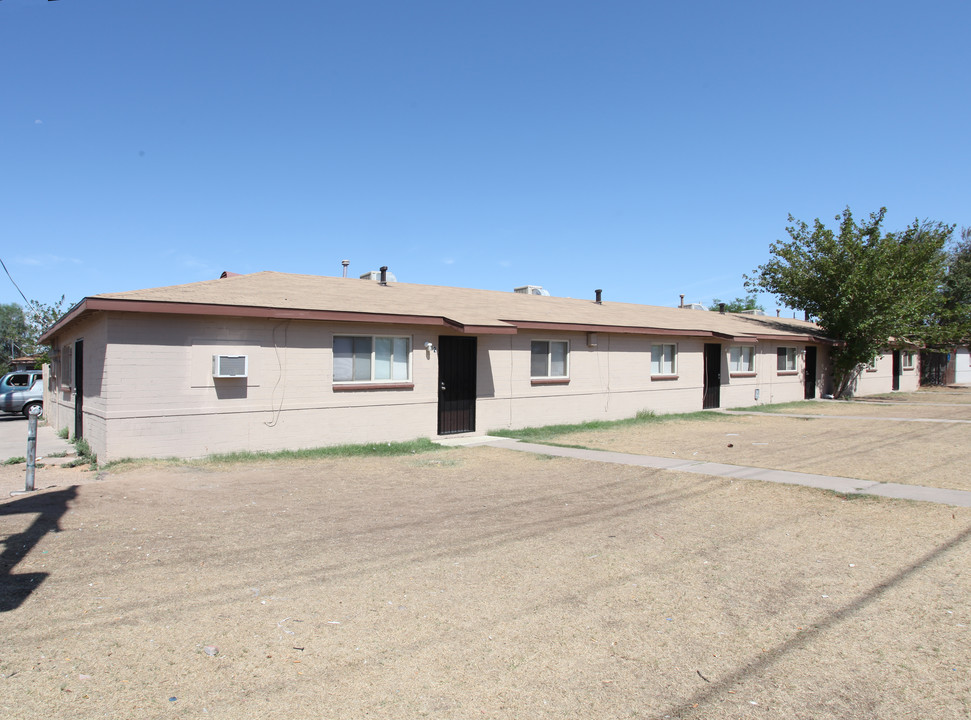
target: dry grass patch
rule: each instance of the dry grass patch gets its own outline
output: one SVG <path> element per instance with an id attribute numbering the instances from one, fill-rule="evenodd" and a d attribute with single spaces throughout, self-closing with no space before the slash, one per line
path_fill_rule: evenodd
<path id="1" fill-rule="evenodd" d="M 842 417 L 893 418 L 917 419 L 922 418 L 960 420 L 971 421 L 971 404 L 914 402 L 899 402 L 884 400 L 854 400 L 852 401 L 808 401 L 736 409 L 741 411 L 760 412 L 776 414 L 812 415 Z"/>
<path id="2" fill-rule="evenodd" d="M 626 427 L 560 435 L 556 442 L 620 452 L 777 469 L 861 479 L 964 490 L 971 490 L 971 478 L 967 471 L 971 434 L 971 424 L 912 423 L 883 421 L 791 418 L 766 413 L 747 415 L 725 415 L 716 422 L 668 420 L 652 426 Z"/>
<path id="3" fill-rule="evenodd" d="M 483 447 L 450 450 L 432 456 L 263 462 L 249 465 L 143 467 L 113 472 L 101 480 L 0 503 L 0 520 L 8 545 L 4 600 L 17 588 L 29 593 L 0 616 L 4 645 L 0 662 L 0 716 L 23 718 L 472 718 L 966 718 L 971 710 L 968 681 L 971 614 L 971 511 L 926 504 L 868 499 L 849 501 L 810 489 L 547 458 Z"/>
<path id="4" fill-rule="evenodd" d="M 959 386 L 941 387 L 929 386 L 913 392 L 896 392 L 858 398 L 858 400 L 866 400 L 870 399 L 879 400 L 888 400 L 896 402 L 915 402 L 922 403 L 929 402 L 938 403 L 971 404 L 971 387 Z"/>

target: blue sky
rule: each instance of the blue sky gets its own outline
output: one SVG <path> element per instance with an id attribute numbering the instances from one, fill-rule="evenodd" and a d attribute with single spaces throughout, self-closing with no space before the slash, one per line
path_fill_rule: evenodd
<path id="1" fill-rule="evenodd" d="M 743 295 L 742 276 L 767 260 L 769 243 L 784 238 L 788 216 L 829 221 L 848 204 L 859 217 L 887 205 L 887 229 L 901 228 L 917 217 L 969 226 L 971 2 L 853 2 L 515 2 L 164 0 L 1 0 L 0 10 L 0 256 L 28 298 L 49 302 L 102 293 L 212 279 L 225 269 L 339 275 L 345 257 L 354 276 L 387 264 L 400 281 L 502 290 L 539 283 L 558 296 L 587 297 L 603 287 L 605 300 L 665 305 Z M 15 287 L 0 275 L 0 302 L 21 302 Z"/>

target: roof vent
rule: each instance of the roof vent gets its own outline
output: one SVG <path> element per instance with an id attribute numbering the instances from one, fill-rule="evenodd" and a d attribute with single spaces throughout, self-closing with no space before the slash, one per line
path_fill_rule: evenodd
<path id="1" fill-rule="evenodd" d="M 688 303 L 681 306 L 680 305 L 681 309 L 698 310 L 708 310 L 703 304 L 697 303 Z"/>
<path id="2" fill-rule="evenodd" d="M 360 279 L 371 280 L 371 281 L 382 282 L 382 271 L 378 270 L 370 271 L 360 275 Z M 394 274 L 387 270 L 385 265 L 385 278 L 384 282 L 396 282 L 397 280 Z"/>
<path id="3" fill-rule="evenodd" d="M 524 285 L 513 289 L 515 293 L 531 295 L 550 296 L 549 292 L 541 286 L 535 285 Z"/>

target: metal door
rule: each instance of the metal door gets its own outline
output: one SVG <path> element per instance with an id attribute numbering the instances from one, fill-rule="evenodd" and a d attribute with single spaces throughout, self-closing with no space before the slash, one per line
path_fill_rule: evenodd
<path id="1" fill-rule="evenodd" d="M 438 343 L 439 383 L 438 431 L 440 435 L 470 432 L 475 431 L 476 363 L 476 338 L 448 336 L 440 336 Z"/>
<path id="2" fill-rule="evenodd" d="M 920 385 L 923 386 L 931 385 L 942 386 L 947 384 L 947 368 L 950 358 L 950 354 L 931 350 L 920 350 Z"/>
<path id="3" fill-rule="evenodd" d="M 703 409 L 719 408 L 720 402 L 721 366 L 722 357 L 721 344 L 704 344 L 704 374 Z"/>
<path id="4" fill-rule="evenodd" d="M 81 439 L 83 435 L 83 346 L 83 340 L 79 340 L 75 342 L 74 353 L 74 372 L 75 394 L 75 406 L 74 439 Z"/>
<path id="5" fill-rule="evenodd" d="M 805 359 L 805 388 L 804 399 L 815 399 L 816 395 L 817 356 L 817 347 L 807 347 Z"/>

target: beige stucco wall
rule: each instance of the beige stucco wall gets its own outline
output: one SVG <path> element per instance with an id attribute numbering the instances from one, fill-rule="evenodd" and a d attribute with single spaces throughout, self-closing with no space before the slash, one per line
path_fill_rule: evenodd
<path id="1" fill-rule="evenodd" d="M 480 387 L 477 409 L 479 424 L 476 431 L 630 417 L 643 409 L 658 413 L 689 412 L 702 409 L 704 376 L 703 339 L 654 336 L 640 336 L 597 333 L 597 347 L 588 347 L 586 333 L 542 334 L 522 333 L 514 336 L 484 337 L 479 340 L 479 365 Z M 779 374 L 776 369 L 776 344 L 756 344 L 755 377 L 731 376 L 728 369 L 728 354 L 731 343 L 722 344 L 722 366 L 721 407 L 739 407 L 804 399 L 804 343 L 791 343 L 789 347 L 797 347 L 797 370 L 790 374 Z M 570 380 L 568 385 L 533 385 L 529 378 L 530 342 L 535 339 L 570 340 Z M 651 379 L 651 345 L 656 343 L 677 344 L 677 378 Z M 817 396 L 833 390 L 828 378 L 828 352 L 820 345 L 817 354 Z M 482 388 L 482 377 L 492 377 L 492 388 Z"/>
<path id="2" fill-rule="evenodd" d="M 109 400 L 104 391 L 105 355 L 107 328 L 104 315 L 98 314 L 70 326 L 69 331 L 56 336 L 53 348 L 56 357 L 49 366 L 45 395 L 44 414 L 46 422 L 57 430 L 66 430 L 71 438 L 75 435 L 75 409 L 77 381 L 74 372 L 74 351 L 77 341 L 83 340 L 84 355 L 83 364 L 82 434 L 96 453 L 104 446 L 106 434 L 106 407 Z M 71 368 L 66 373 L 66 348 L 71 348 L 70 360 Z"/>
<path id="3" fill-rule="evenodd" d="M 860 396 L 888 393 L 893 390 L 893 351 L 887 351 L 877 356 L 872 369 L 862 369 L 853 385 L 853 394 Z M 915 359 L 914 366 L 910 368 L 902 367 L 900 378 L 900 392 L 911 392 L 916 390 L 920 387 L 919 353 L 915 352 Z"/>
<path id="4" fill-rule="evenodd" d="M 228 318 L 174 318 L 170 316 L 111 316 L 106 372 L 111 379 L 105 389 L 111 399 L 107 422 L 111 432 L 103 450 L 106 459 L 125 457 L 198 456 L 242 450 L 283 450 L 353 442 L 392 441 L 436 434 L 437 364 L 435 355 L 424 352 L 424 341 L 435 341 L 438 335 L 419 327 L 344 325 L 325 325 L 313 322 Z M 332 342 L 334 334 L 407 336 L 411 339 L 413 388 L 335 392 L 333 384 Z M 213 354 L 247 355 L 248 378 L 214 379 L 211 374 Z"/>
<path id="5" fill-rule="evenodd" d="M 56 338 L 59 346 L 85 338 L 84 434 L 102 462 L 128 457 L 191 457 L 242 450 L 276 450 L 436 436 L 438 403 L 438 354 L 424 350 L 426 340 L 437 345 L 441 327 L 385 326 L 217 317 L 150 315 L 108 312 L 71 326 L 71 333 Z M 644 409 L 660 413 L 696 411 L 702 409 L 704 339 L 597 333 L 596 346 L 589 346 L 587 333 L 522 332 L 515 335 L 478 336 L 476 406 L 477 434 L 495 429 L 629 417 Z M 334 390 L 332 348 L 334 335 L 407 335 L 412 346 L 412 387 L 394 389 Z M 732 378 L 728 370 L 729 342 L 722 342 L 721 408 L 802 399 L 804 360 L 802 344 L 797 344 L 797 372 L 781 376 L 776 370 L 776 343 L 756 343 L 756 376 Z M 533 339 L 569 340 L 569 384 L 534 384 L 530 378 L 530 344 Z M 48 418 L 52 425 L 73 429 L 73 397 L 71 389 L 62 387 L 55 367 Z M 678 349 L 676 378 L 651 378 L 651 344 L 674 343 Z M 211 363 L 213 354 L 247 355 L 249 366 L 248 378 L 213 379 Z M 828 352 L 819 346 L 817 393 L 825 392 Z"/>

